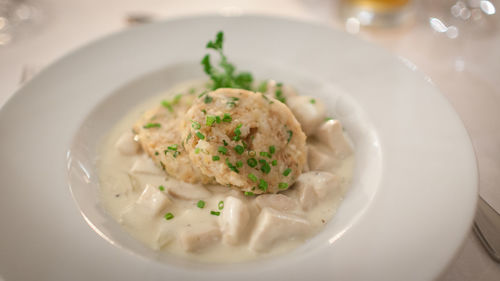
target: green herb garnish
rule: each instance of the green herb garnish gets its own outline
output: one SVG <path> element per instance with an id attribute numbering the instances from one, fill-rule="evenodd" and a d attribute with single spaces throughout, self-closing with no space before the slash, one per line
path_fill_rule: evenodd
<path id="1" fill-rule="evenodd" d="M 281 181 L 278 185 L 279 190 L 280 189 L 284 189 L 288 188 L 288 183 L 282 182 Z"/>
<path id="2" fill-rule="evenodd" d="M 165 100 L 163 100 L 162 103 L 163 106 L 169 110 L 167 111 L 173 112 L 173 107 L 171 103 Z"/>
<path id="3" fill-rule="evenodd" d="M 206 139 L 205 138 L 205 137 L 201 132 L 197 131 L 196 134 L 196 136 L 202 140 Z"/>
<path id="4" fill-rule="evenodd" d="M 166 220 L 170 220 L 174 218 L 174 215 L 173 214 L 169 212 L 170 213 L 166 213 L 164 217 Z"/>
<path id="5" fill-rule="evenodd" d="M 222 119 L 223 122 L 228 122 L 228 123 L 232 121 L 232 118 L 230 114 L 228 113 L 224 113 Z"/>
<path id="6" fill-rule="evenodd" d="M 197 203 L 197 207 L 201 209 L 204 208 L 205 204 L 205 201 L 201 200 L 200 199 Z"/>
<path id="7" fill-rule="evenodd" d="M 243 154 L 244 150 L 244 147 L 240 145 L 236 145 L 234 148 L 234 149 L 239 155 Z"/>
<path id="8" fill-rule="evenodd" d="M 288 176 L 292 170 L 289 168 L 288 168 L 283 172 L 283 176 Z"/>
<path id="9" fill-rule="evenodd" d="M 258 188 L 264 191 L 265 192 L 266 192 L 268 187 L 268 183 L 264 180 L 262 179 L 259 180 Z"/>
<path id="10" fill-rule="evenodd" d="M 218 209 L 221 210 L 224 208 L 224 201 L 219 201 L 218 205 Z"/>
<path id="11" fill-rule="evenodd" d="M 212 215 L 219 216 L 220 214 L 220 212 L 216 211 L 210 211 L 211 216 Z"/>
<path id="12" fill-rule="evenodd" d="M 248 178 L 254 182 L 257 182 L 258 180 L 256 176 L 254 174 L 250 173 L 248 174 Z"/>
<path id="13" fill-rule="evenodd" d="M 206 95 L 204 99 L 204 103 L 207 104 L 212 102 L 213 100 L 213 98 L 208 95 Z"/>
<path id="14" fill-rule="evenodd" d="M 216 116 L 207 115 L 206 118 L 206 126 L 210 126 L 209 127 L 213 125 L 216 121 Z"/>
<path id="15" fill-rule="evenodd" d="M 165 190 L 164 186 L 161 185 L 157 188 L 161 191 L 164 191 Z"/>
<path id="16" fill-rule="evenodd" d="M 160 128 L 161 126 L 161 124 L 159 123 L 149 123 L 145 125 L 142 127 L 146 129 L 153 128 Z"/>
<path id="17" fill-rule="evenodd" d="M 220 61 L 219 63 L 220 69 L 218 69 L 211 64 L 210 55 L 208 54 L 204 56 L 201 62 L 205 73 L 209 76 L 213 83 L 212 88 L 214 90 L 220 88 L 236 88 L 250 90 L 253 79 L 252 75 L 247 72 L 241 72 L 237 73 L 234 65 L 228 62 L 227 58 L 223 52 L 224 33 L 220 30 L 216 35 L 216 40 L 207 42 L 206 48 L 215 50 L 220 55 Z"/>
<path id="18" fill-rule="evenodd" d="M 196 129 L 200 129 L 201 127 L 200 123 L 199 123 L 196 121 L 191 120 L 192 124 L 192 128 Z"/>
<path id="19" fill-rule="evenodd" d="M 247 160 L 247 164 L 251 167 L 253 168 L 254 167 L 257 165 L 257 160 L 254 158 L 250 158 Z"/>
<path id="20" fill-rule="evenodd" d="M 219 146 L 218 148 L 218 152 L 219 152 L 225 155 L 227 154 L 227 148 L 223 146 Z"/>
<path id="21" fill-rule="evenodd" d="M 220 157 L 216 155 L 214 155 L 213 157 L 212 155 L 212 160 L 215 161 L 219 161 L 220 159 Z"/>

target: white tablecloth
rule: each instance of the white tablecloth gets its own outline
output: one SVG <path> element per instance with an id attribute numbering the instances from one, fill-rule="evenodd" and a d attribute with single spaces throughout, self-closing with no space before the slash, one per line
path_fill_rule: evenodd
<path id="1" fill-rule="evenodd" d="M 459 113 L 471 136 L 478 158 L 480 173 L 480 192 L 496 209 L 500 211 L 500 109 L 500 83 L 498 77 L 500 73 L 500 20 L 498 14 L 490 16 L 482 23 L 451 21 L 445 24 L 455 24 L 459 29 L 459 37 L 452 39 L 432 30 L 427 22 L 430 17 L 440 17 L 446 19 L 447 9 L 440 10 L 438 5 L 419 3 L 415 23 L 399 29 L 379 30 L 362 30 L 358 36 L 383 46 L 414 63 L 419 69 L 428 75 Z M 31 0 L 41 11 L 38 25 L 24 26 L 10 44 L 0 47 L 0 107 L 4 104 L 19 86 L 23 76 L 27 77 L 72 50 L 90 41 L 127 27 L 126 16 L 132 14 L 148 14 L 158 20 L 189 15 L 208 14 L 261 14 L 281 16 L 322 23 L 343 30 L 345 25 L 339 20 L 336 1 L 320 0 L 289 0 L 219 1 L 129 0 Z M 455 261 L 440 279 L 461 281 L 478 280 L 500 280 L 500 264 L 496 264 L 489 258 L 472 231 Z M 499 1 L 492 1 L 496 7 L 500 7 Z M 448 5 L 451 1 L 441 1 Z"/>

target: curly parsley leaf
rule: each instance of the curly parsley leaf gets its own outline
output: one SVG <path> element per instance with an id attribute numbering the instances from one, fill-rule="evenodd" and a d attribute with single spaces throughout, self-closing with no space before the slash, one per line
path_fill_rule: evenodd
<path id="1" fill-rule="evenodd" d="M 207 49 L 211 49 L 217 52 L 221 58 L 217 67 L 212 65 L 210 57 L 210 54 L 206 54 L 203 58 L 201 62 L 204 72 L 209 76 L 213 83 L 212 89 L 214 90 L 220 88 L 237 88 L 251 90 L 251 86 L 253 81 L 253 76 L 248 72 L 236 72 L 236 67 L 228 61 L 223 51 L 224 33 L 219 30 L 214 41 L 209 41 L 206 46 Z"/>

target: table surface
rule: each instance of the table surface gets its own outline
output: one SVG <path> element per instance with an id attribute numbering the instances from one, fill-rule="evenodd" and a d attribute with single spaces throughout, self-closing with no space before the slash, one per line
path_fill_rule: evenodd
<path id="1" fill-rule="evenodd" d="M 500 73 L 500 15 L 496 14 L 476 20 L 460 21 L 449 16 L 448 8 L 454 1 L 433 1 L 417 1 L 414 20 L 402 27 L 381 30 L 377 29 L 361 28 L 357 35 L 363 39 L 379 44 L 412 63 L 428 76 L 448 99 L 461 117 L 470 135 L 477 155 L 480 177 L 480 193 L 495 209 L 500 210 L 500 188 L 496 188 L 500 180 L 500 109 L 500 82 L 497 78 Z M 338 5 L 337 1 L 319 0 L 257 0 L 251 1 L 193 0 L 185 1 L 163 0 L 85 0 L 27 0 L 39 10 L 33 24 L 28 23 L 21 27 L 10 44 L 0 47 L 0 107 L 11 97 L 24 80 L 70 51 L 88 42 L 128 27 L 130 16 L 146 15 L 157 21 L 175 17 L 207 14 L 260 14 L 287 17 L 324 24 L 340 30 L 357 31 L 356 26 L 348 28 L 338 15 Z M 471 231 L 455 260 L 439 279 L 443 281 L 500 280 L 500 265 L 492 261 Z M 439 18 L 448 26 L 453 25 L 459 29 L 457 38 L 433 30 L 428 22 L 432 18 Z M 499 8 L 500 1 L 491 1 Z"/>

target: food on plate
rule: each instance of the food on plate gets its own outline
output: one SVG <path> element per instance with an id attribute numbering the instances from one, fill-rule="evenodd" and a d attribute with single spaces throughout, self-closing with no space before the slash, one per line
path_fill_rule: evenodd
<path id="1" fill-rule="evenodd" d="M 170 176 L 183 181 L 193 183 L 208 183 L 212 182 L 211 178 L 200 172 L 199 168 L 193 166 L 187 153 L 182 145 L 183 121 L 187 112 L 196 96 L 192 95 L 177 95 L 170 99 L 162 100 L 161 104 L 145 112 L 132 128 L 137 137 L 137 141 L 141 146 L 144 152 L 148 154 L 158 167 L 165 171 Z"/>
<path id="2" fill-rule="evenodd" d="M 271 97 L 266 97 L 261 93 L 237 89 L 222 88 L 211 92 L 206 93 L 194 102 L 186 115 L 184 127 L 184 146 L 194 166 L 198 167 L 204 175 L 214 177 L 217 183 L 256 194 L 265 193 L 276 193 L 281 190 L 285 190 L 293 184 L 303 169 L 306 161 L 306 137 L 299 124 L 290 110 L 285 104 Z"/>
<path id="3" fill-rule="evenodd" d="M 216 39 L 207 43 L 207 48 L 214 50 L 222 58 L 217 66 L 212 65 L 209 54 L 203 58 L 202 65 L 211 82 L 193 81 L 174 87 L 167 93 L 146 103 L 130 113 L 113 129 L 102 146 L 99 164 L 102 201 L 107 211 L 136 238 L 152 248 L 192 259 L 208 262 L 237 262 L 288 252 L 302 244 L 320 231 L 333 216 L 351 180 L 354 163 L 353 150 L 339 120 L 328 118 L 326 105 L 318 98 L 300 95 L 292 86 L 271 80 L 256 83 L 250 73 L 236 71 L 223 52 L 223 33 L 218 33 Z"/>

